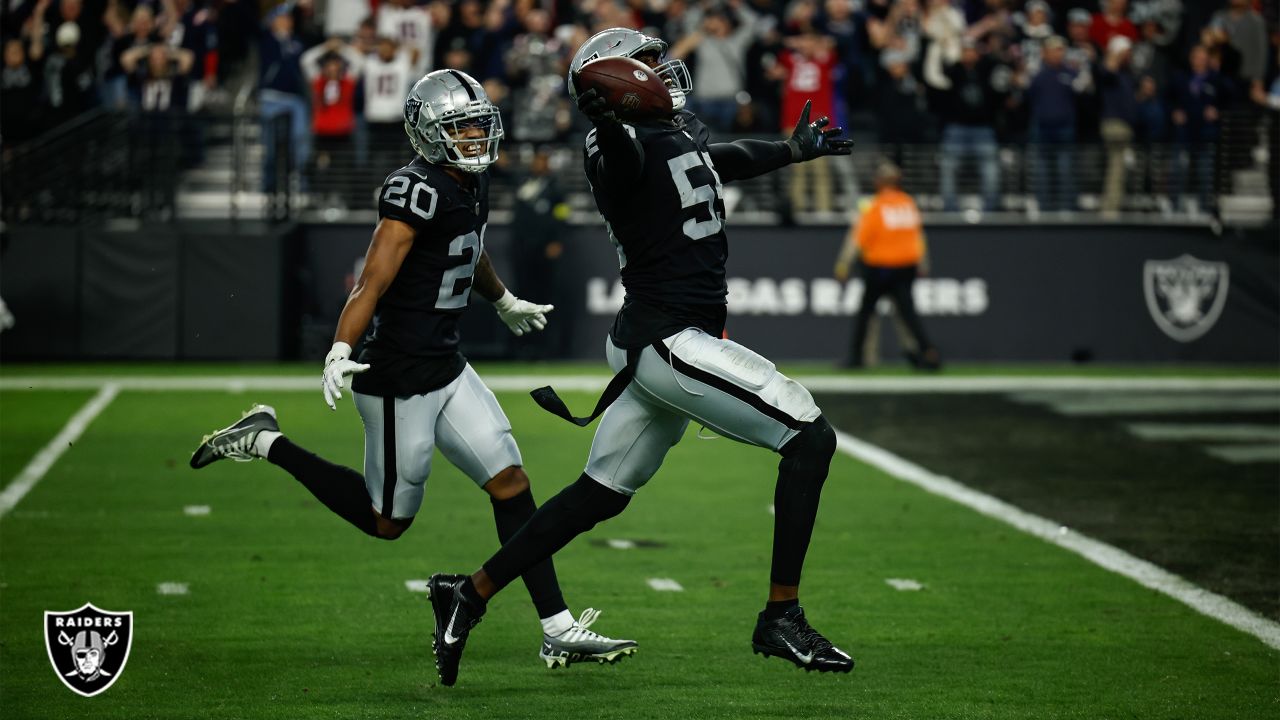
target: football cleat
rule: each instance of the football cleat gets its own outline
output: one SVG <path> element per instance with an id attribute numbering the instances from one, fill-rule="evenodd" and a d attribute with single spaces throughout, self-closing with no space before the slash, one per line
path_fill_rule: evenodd
<path id="1" fill-rule="evenodd" d="M 261 404 L 255 404 L 234 424 L 205 436 L 190 459 L 190 467 L 197 469 L 204 467 L 220 459 L 230 459 L 240 462 L 248 462 L 256 457 L 253 453 L 254 443 L 259 433 L 264 430 L 279 431 L 274 408 Z"/>
<path id="2" fill-rule="evenodd" d="M 569 629 L 557 636 L 545 635 L 539 655 L 549 668 L 566 667 L 574 663 L 591 661 L 614 664 L 623 658 L 634 654 L 638 647 L 636 641 L 614 639 L 603 636 L 589 629 L 602 612 L 588 607 Z"/>
<path id="3" fill-rule="evenodd" d="M 428 581 L 428 593 L 434 613 L 434 627 L 432 648 L 436 667 L 441 683 L 447 687 L 456 683 L 460 661 L 470 630 L 479 623 L 484 613 L 484 607 L 478 607 L 463 597 L 460 591 L 465 575 L 433 574 Z"/>
<path id="4" fill-rule="evenodd" d="M 801 607 L 796 606 L 787 610 L 784 615 L 772 620 L 767 620 L 760 614 L 752 639 L 753 653 L 782 658 L 808 671 L 831 672 L 850 672 L 855 664 L 853 659 L 809 625 Z"/>

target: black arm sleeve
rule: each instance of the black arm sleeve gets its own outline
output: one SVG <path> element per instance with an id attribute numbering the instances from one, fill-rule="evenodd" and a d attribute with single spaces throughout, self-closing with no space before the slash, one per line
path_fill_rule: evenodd
<path id="1" fill-rule="evenodd" d="M 588 164 L 594 181 L 611 191 L 627 187 L 640 179 L 644 164 L 644 153 L 641 145 L 621 122 L 602 122 L 588 137 L 587 149 L 588 155 Z"/>
<path id="2" fill-rule="evenodd" d="M 784 141 L 770 141 L 750 139 L 744 139 L 726 143 L 716 143 L 708 146 L 710 155 L 722 182 L 729 182 L 751 178 L 779 169 L 793 161 L 791 146 Z"/>

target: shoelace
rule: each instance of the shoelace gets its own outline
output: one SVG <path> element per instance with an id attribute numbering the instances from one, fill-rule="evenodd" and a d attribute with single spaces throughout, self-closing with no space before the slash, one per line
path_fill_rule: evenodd
<path id="1" fill-rule="evenodd" d="M 610 641 L 612 640 L 588 629 L 597 620 L 602 612 L 588 607 L 582 613 L 574 625 L 561 636 L 566 642 L 574 642 L 587 640 Z"/>
<path id="2" fill-rule="evenodd" d="M 225 444 L 211 446 L 212 453 L 239 462 L 248 462 L 254 460 L 251 450 L 256 434 L 245 433 L 236 440 Z"/>
<path id="3" fill-rule="evenodd" d="M 799 638 L 809 645 L 811 651 L 818 651 L 828 649 L 834 647 L 832 643 L 812 627 L 808 623 L 806 618 L 802 615 L 793 620 Z"/>

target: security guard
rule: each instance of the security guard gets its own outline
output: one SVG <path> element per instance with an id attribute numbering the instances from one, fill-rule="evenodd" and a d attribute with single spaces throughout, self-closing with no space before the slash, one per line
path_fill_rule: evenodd
<path id="1" fill-rule="evenodd" d="M 901 169 L 887 161 L 878 168 L 876 178 L 877 193 L 850 231 L 849 240 L 836 267 L 836 278 L 844 280 L 855 257 L 864 286 L 862 301 L 855 323 L 853 342 L 845 364 L 849 367 L 862 367 L 869 324 L 873 319 L 877 303 L 882 296 L 889 296 L 914 343 L 907 343 L 907 358 L 917 367 L 937 370 L 940 366 L 940 356 L 926 334 L 915 309 L 911 288 L 917 276 L 928 271 L 925 236 L 919 211 L 913 199 L 901 189 Z"/>

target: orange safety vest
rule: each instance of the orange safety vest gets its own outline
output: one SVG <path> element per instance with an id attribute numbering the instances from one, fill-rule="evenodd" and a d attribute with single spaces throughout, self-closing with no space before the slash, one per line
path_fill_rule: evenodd
<path id="1" fill-rule="evenodd" d="M 921 216 L 915 203 L 906 193 L 896 189 L 886 189 L 879 192 L 862 214 L 855 232 L 855 236 L 862 260 L 867 266 L 884 267 L 904 267 L 919 264 L 924 256 L 924 247 Z"/>

